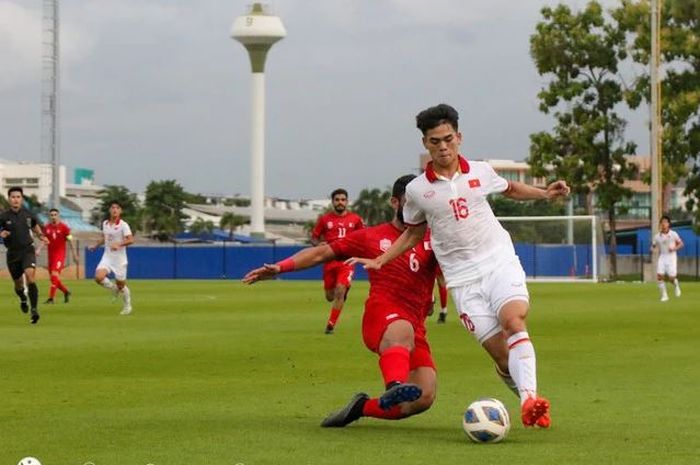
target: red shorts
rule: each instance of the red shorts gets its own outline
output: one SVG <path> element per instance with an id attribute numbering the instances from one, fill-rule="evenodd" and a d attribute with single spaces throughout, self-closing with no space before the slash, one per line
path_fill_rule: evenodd
<path id="1" fill-rule="evenodd" d="M 65 260 L 63 259 L 49 259 L 48 264 L 48 268 L 49 272 L 53 272 L 55 271 L 60 272 L 64 269 L 65 265 Z"/>
<path id="2" fill-rule="evenodd" d="M 420 367 L 429 367 L 435 369 L 435 364 L 432 358 L 431 351 L 426 336 L 426 329 L 424 323 L 416 321 L 416 317 L 411 315 L 395 304 L 373 300 L 368 300 L 365 305 L 362 326 L 363 339 L 366 346 L 370 351 L 378 353 L 380 343 L 386 329 L 389 324 L 397 320 L 406 320 L 412 324 L 414 331 L 414 349 L 411 353 L 410 360 L 410 370 Z"/>
<path id="3" fill-rule="evenodd" d="M 323 270 L 324 289 L 327 290 L 334 289 L 339 286 L 350 287 L 354 271 L 354 266 L 344 264 L 344 262 L 335 260 L 325 264 Z"/>

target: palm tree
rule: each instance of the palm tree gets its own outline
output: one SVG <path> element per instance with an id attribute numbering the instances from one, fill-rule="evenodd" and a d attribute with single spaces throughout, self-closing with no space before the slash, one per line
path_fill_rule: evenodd
<path id="1" fill-rule="evenodd" d="M 359 194 L 357 200 L 352 204 L 352 209 L 364 219 L 367 225 L 376 225 L 391 220 L 393 216 L 393 211 L 389 202 L 392 193 L 388 190 L 383 191 L 378 188 L 372 189 L 363 189 Z"/>
<path id="2" fill-rule="evenodd" d="M 231 212 L 227 212 L 222 215 L 219 225 L 221 229 L 229 229 L 229 239 L 232 240 L 235 229 L 247 223 L 246 219 L 243 216 L 237 215 Z"/>
<path id="3" fill-rule="evenodd" d="M 204 220 L 201 218 L 196 218 L 196 220 L 191 224 L 189 229 L 191 233 L 196 235 L 207 234 L 212 234 L 214 227 L 214 223 L 208 220 Z"/>

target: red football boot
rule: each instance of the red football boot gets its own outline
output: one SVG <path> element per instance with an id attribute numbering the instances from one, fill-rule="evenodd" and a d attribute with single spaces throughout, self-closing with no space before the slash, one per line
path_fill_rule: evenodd
<path id="1" fill-rule="evenodd" d="M 540 397 L 530 397 L 522 404 L 521 411 L 521 418 L 524 426 L 528 427 L 537 425 L 543 427 L 549 427 L 551 420 L 549 414 L 550 403 L 547 399 Z"/>

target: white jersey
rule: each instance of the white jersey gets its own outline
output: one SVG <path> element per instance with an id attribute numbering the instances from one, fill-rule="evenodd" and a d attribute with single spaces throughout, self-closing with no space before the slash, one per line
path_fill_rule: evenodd
<path id="1" fill-rule="evenodd" d="M 508 181 L 497 175 L 488 162 L 468 161 L 459 156 L 460 170 L 450 179 L 437 175 L 429 163 L 425 173 L 411 181 L 406 187 L 406 201 L 403 211 L 405 224 L 414 225 L 426 222 L 431 230 L 432 247 L 445 277 L 448 287 L 453 288 L 479 280 L 500 266 L 517 259 L 511 237 L 497 220 L 487 200 L 488 194 L 505 192 L 509 187 Z"/>
<path id="2" fill-rule="evenodd" d="M 654 244 L 659 248 L 659 252 L 661 257 L 676 256 L 676 245 L 680 240 L 679 236 L 674 230 L 670 230 L 665 234 L 661 232 L 657 233 L 654 239 Z M 673 250 L 671 250 L 671 246 L 673 246 Z"/>
<path id="3" fill-rule="evenodd" d="M 126 247 L 121 247 L 115 251 L 111 249 L 111 246 L 115 244 L 121 244 L 127 236 L 131 236 L 132 232 L 127 222 L 121 219 L 117 223 L 111 224 L 108 219 L 102 222 L 102 230 L 104 237 L 105 246 L 102 261 L 108 261 L 114 264 L 127 264 L 127 256 Z"/>

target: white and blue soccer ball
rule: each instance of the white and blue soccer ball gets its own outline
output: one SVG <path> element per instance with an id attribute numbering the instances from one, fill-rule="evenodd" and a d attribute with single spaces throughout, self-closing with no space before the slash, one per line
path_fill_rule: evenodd
<path id="1" fill-rule="evenodd" d="M 33 457 L 25 457 L 19 461 L 18 465 L 41 465 L 41 464 L 39 460 Z"/>
<path id="2" fill-rule="evenodd" d="M 482 398 L 470 404 L 463 416 L 463 428 L 467 436 L 473 441 L 477 443 L 494 443 L 502 441 L 507 435 L 510 428 L 510 420 L 508 412 L 503 403 L 496 399 L 490 398 Z"/>

